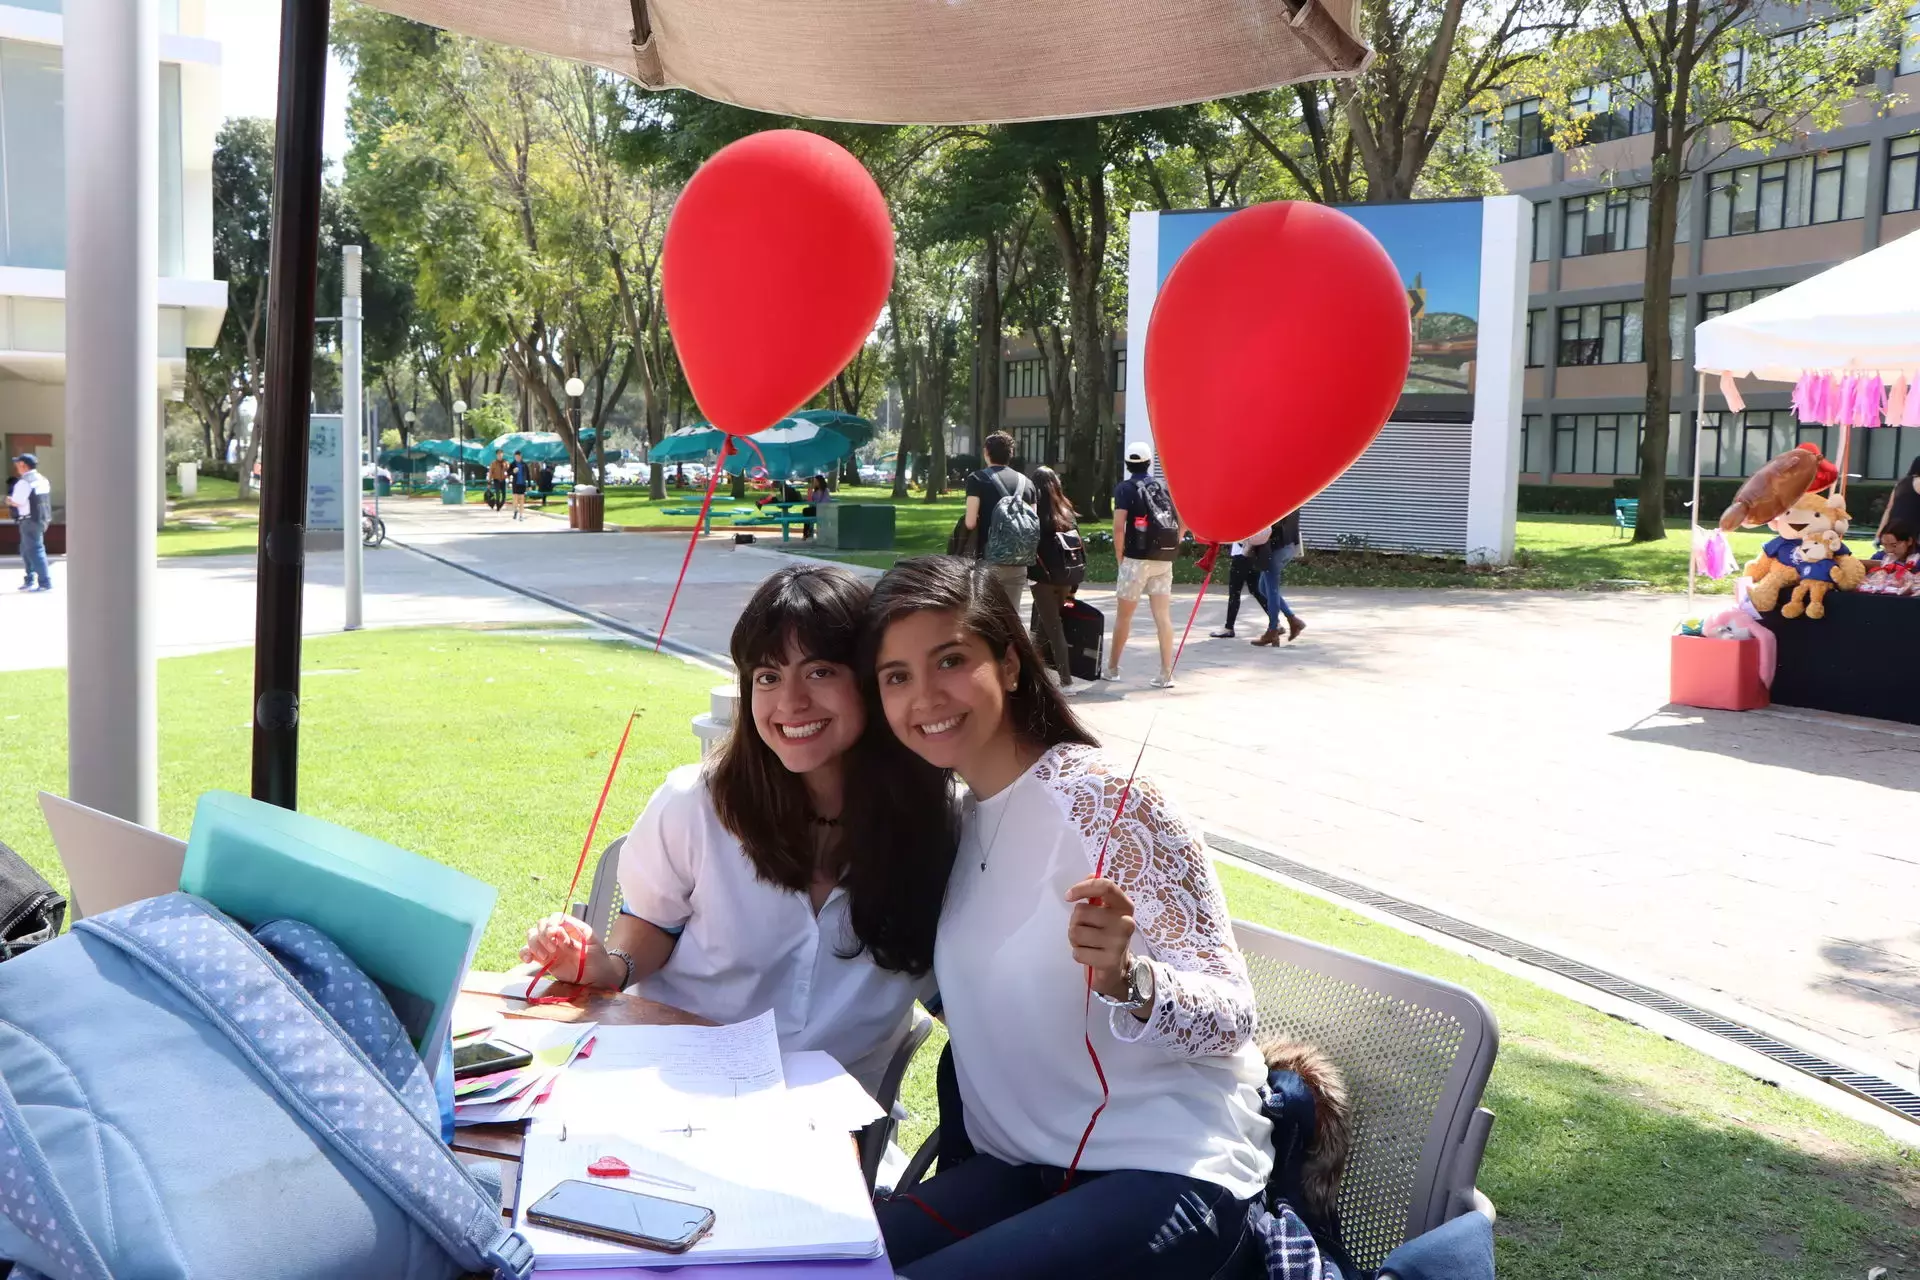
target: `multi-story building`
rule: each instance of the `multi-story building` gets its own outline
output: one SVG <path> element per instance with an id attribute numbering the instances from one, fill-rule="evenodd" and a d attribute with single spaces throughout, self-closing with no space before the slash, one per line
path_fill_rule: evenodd
<path id="1" fill-rule="evenodd" d="M 1008 344 L 1004 350 L 1002 367 L 1003 393 L 1001 419 L 1003 429 L 1013 436 L 1020 465 L 1061 465 L 1065 455 L 1065 429 L 1054 427 L 1050 421 L 1046 360 L 1030 340 Z M 1110 388 L 1114 397 L 1114 422 L 1124 431 L 1128 365 L 1124 333 L 1115 335 L 1113 355 L 1108 370 Z"/>
<path id="2" fill-rule="evenodd" d="M 1591 90 L 1589 143 L 1565 152 L 1555 148 L 1533 100 L 1508 102 L 1499 122 L 1486 122 L 1488 144 L 1500 147 L 1499 171 L 1508 190 L 1534 202 L 1521 483 L 1601 485 L 1638 472 L 1646 379 L 1641 327 L 1651 109 L 1607 105 L 1608 86 Z M 1730 152 L 1692 178 L 1683 194 L 1670 315 L 1674 354 L 1668 468 L 1674 477 L 1691 474 L 1696 385 L 1691 360 L 1691 327 L 1920 228 L 1920 6 L 1914 7 L 1898 64 L 1873 74 L 1890 103 L 1885 109 L 1864 97 L 1848 108 L 1839 127 L 1763 154 Z M 1745 476 L 1776 452 L 1810 440 L 1831 457 L 1839 450 L 1838 429 L 1797 421 L 1787 385 L 1749 382 L 1743 415 L 1708 408 L 1702 421 L 1701 468 L 1704 476 Z M 1850 471 L 1869 480 L 1892 480 L 1920 450 L 1920 429 L 1857 431 L 1850 445 Z"/>
<path id="3" fill-rule="evenodd" d="M 66 197 L 62 73 L 63 23 L 60 0 L 0 0 L 0 440 L 6 458 L 32 451 L 53 483 L 57 546 L 66 491 L 65 334 Z M 227 285 L 213 278 L 212 162 L 220 115 L 220 45 L 204 37 L 202 0 L 157 0 L 161 9 L 159 135 L 158 357 L 155 372 L 154 431 L 164 432 L 164 401 L 181 384 L 187 349 L 214 345 L 227 303 Z"/>

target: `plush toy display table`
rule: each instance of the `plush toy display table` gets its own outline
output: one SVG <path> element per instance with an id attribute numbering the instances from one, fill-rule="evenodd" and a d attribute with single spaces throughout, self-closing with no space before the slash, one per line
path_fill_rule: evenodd
<path id="1" fill-rule="evenodd" d="M 1770 692 L 1773 703 L 1920 725 L 1920 677 L 1916 677 L 1916 659 L 1920 659 L 1920 597 L 1887 596 L 1850 592 L 1828 593 L 1824 619 L 1783 619 L 1777 611 L 1765 615 L 1764 623 L 1778 638 L 1777 668 Z"/>

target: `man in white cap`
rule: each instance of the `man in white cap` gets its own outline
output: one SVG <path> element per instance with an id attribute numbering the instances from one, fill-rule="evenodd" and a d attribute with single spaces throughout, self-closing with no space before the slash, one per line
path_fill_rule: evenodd
<path id="1" fill-rule="evenodd" d="M 44 475 L 37 470 L 37 457 L 29 452 L 12 458 L 14 478 L 8 494 L 9 505 L 19 533 L 20 551 L 25 567 L 25 580 L 20 591 L 50 591 L 52 586 L 45 549 L 45 536 L 51 520 L 51 485 Z"/>
<path id="2" fill-rule="evenodd" d="M 1166 486 L 1149 473 L 1153 457 L 1151 444 L 1136 441 L 1126 445 L 1125 460 L 1129 475 L 1114 491 L 1114 544 L 1118 567 L 1116 619 L 1105 675 L 1108 680 L 1118 680 L 1120 659 L 1129 635 L 1135 610 L 1142 594 L 1147 596 L 1157 635 L 1160 653 L 1160 671 L 1149 683 L 1156 688 L 1172 687 L 1174 639 L 1171 605 L 1173 566 L 1184 531 Z"/>

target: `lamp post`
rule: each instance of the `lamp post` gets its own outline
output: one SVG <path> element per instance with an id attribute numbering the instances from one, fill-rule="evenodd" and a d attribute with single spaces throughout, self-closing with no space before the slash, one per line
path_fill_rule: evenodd
<path id="1" fill-rule="evenodd" d="M 569 397 L 572 426 L 577 440 L 580 428 L 580 400 L 585 390 L 585 382 L 576 375 L 568 378 L 564 387 L 565 393 Z M 594 484 L 598 487 L 604 487 L 604 445 L 596 438 L 596 449 L 600 457 L 595 464 Z"/>
<path id="2" fill-rule="evenodd" d="M 455 421 L 454 452 L 450 462 L 450 476 L 457 476 L 464 493 L 464 460 L 460 448 L 464 441 L 464 415 L 469 407 L 463 399 L 456 399 L 451 406 Z"/>
<path id="3" fill-rule="evenodd" d="M 402 443 L 402 453 L 410 455 L 413 447 L 412 442 L 415 435 L 417 416 L 416 412 L 408 409 L 403 415 L 404 429 Z M 409 479 L 408 486 L 409 492 L 413 492 L 411 464 L 412 459 L 409 455 L 407 459 L 409 466 Z"/>

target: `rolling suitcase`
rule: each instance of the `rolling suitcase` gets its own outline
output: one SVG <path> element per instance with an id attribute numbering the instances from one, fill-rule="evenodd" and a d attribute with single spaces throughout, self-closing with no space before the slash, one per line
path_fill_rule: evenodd
<path id="1" fill-rule="evenodd" d="M 1062 622 L 1068 648 L 1068 668 L 1075 679 L 1092 681 L 1100 678 L 1104 655 L 1105 616 L 1100 610 L 1076 599 L 1069 599 L 1062 608 Z M 1040 626 L 1036 607 L 1030 621 L 1030 632 L 1045 659 L 1051 661 L 1045 636 Z"/>

